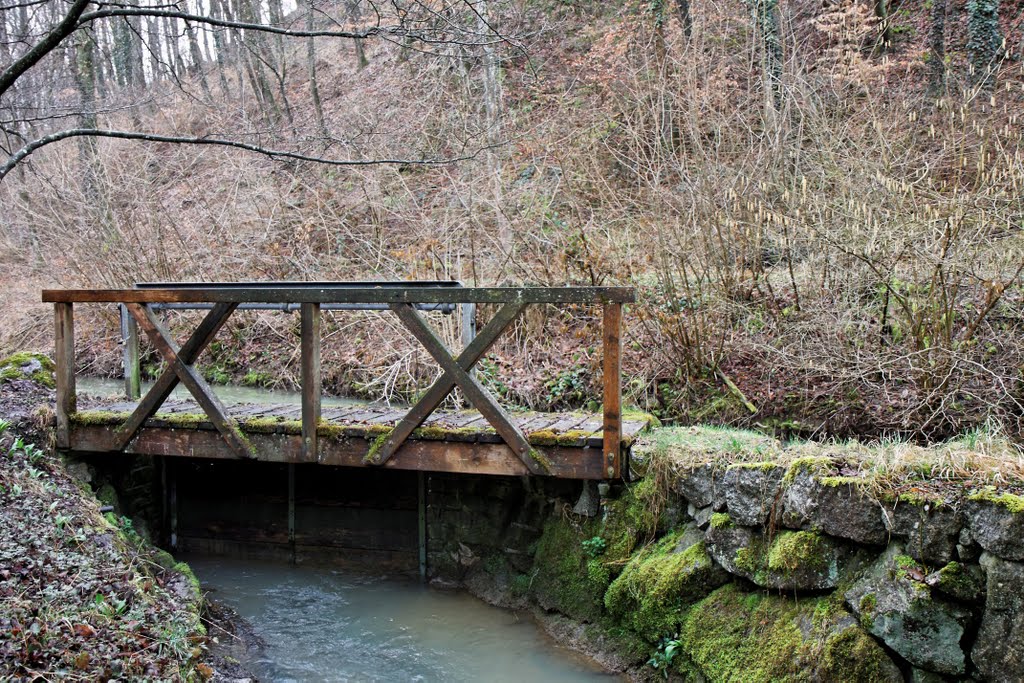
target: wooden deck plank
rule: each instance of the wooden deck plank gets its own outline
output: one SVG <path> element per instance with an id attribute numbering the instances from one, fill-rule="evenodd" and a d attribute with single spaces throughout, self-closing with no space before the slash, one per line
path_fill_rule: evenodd
<path id="1" fill-rule="evenodd" d="M 504 444 L 463 443 L 444 441 L 415 440 L 407 442 L 383 467 L 398 469 L 443 472 L 521 476 L 529 473 L 522 461 Z M 145 425 L 134 440 L 126 449 L 126 453 L 216 459 L 238 459 L 237 453 L 226 444 L 215 429 L 162 429 Z M 551 464 L 550 476 L 577 479 L 601 479 L 602 463 L 596 449 L 553 447 L 541 449 Z M 274 462 L 302 462 L 301 435 L 258 434 L 248 433 L 255 460 Z M 319 464 L 357 467 L 366 466 L 363 461 L 372 441 L 359 438 L 328 439 L 321 438 Z M 81 452 L 107 452 L 112 427 L 71 425 L 71 450 Z"/>
<path id="2" fill-rule="evenodd" d="M 525 467 L 478 411 L 448 410 L 439 412 L 409 439 L 384 467 L 449 472 L 469 472 L 517 475 L 528 473 Z M 607 466 L 603 459 L 603 424 L 601 415 L 578 413 L 549 413 L 530 411 L 511 416 L 533 446 L 550 456 L 553 451 L 562 459 L 555 463 L 554 477 L 603 478 Z M 391 426 L 404 415 L 404 409 L 378 405 L 353 405 L 325 409 L 322 416 L 318 451 L 320 463 L 363 467 L 361 460 L 384 425 Z M 138 440 L 126 452 L 191 457 L 235 458 L 230 449 L 214 447 L 218 439 L 215 425 L 207 419 L 189 423 L 181 421 L 180 415 L 203 414 L 197 403 L 188 400 L 169 402 L 146 423 Z M 301 416 L 300 404 L 230 404 L 226 409 L 258 451 L 257 459 L 282 462 L 302 462 L 302 439 L 298 427 Z M 93 419 L 83 410 L 81 422 L 72 417 L 70 449 L 85 451 L 109 451 L 109 444 L 103 441 L 138 404 L 110 398 L 104 401 L 90 401 Z M 622 444 L 627 450 L 648 422 L 635 418 L 622 422 Z M 115 413 L 104 420 L 103 413 Z"/>

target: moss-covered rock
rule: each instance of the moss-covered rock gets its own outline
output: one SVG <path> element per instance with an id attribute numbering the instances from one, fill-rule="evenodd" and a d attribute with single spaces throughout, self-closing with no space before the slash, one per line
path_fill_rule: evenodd
<path id="1" fill-rule="evenodd" d="M 835 588 L 847 570 L 854 553 L 846 546 L 829 537 L 810 531 L 782 531 L 770 536 L 753 529 L 720 523 L 712 525 L 707 534 L 707 546 L 711 556 L 729 572 L 747 579 L 763 587 L 777 589 L 815 591 Z"/>
<path id="2" fill-rule="evenodd" d="M 936 591 L 959 601 L 969 603 L 979 601 L 985 591 L 984 578 L 981 568 L 976 565 L 966 565 L 959 562 L 950 562 L 940 569 L 926 577 L 925 582 Z"/>
<path id="3" fill-rule="evenodd" d="M 903 549 L 895 543 L 845 593 L 847 603 L 861 618 L 861 622 L 869 632 L 881 639 L 893 650 L 912 664 L 923 669 L 949 675 L 962 675 L 966 669 L 966 659 L 960 643 L 971 617 L 970 611 L 961 606 L 937 599 L 924 581 L 924 574 L 913 559 L 903 553 Z"/>
<path id="4" fill-rule="evenodd" d="M 987 599 L 981 624 L 970 658 L 988 681 L 1024 681 L 1024 564 L 1006 561 L 987 553 L 982 556 L 980 561 L 986 572 L 987 582 Z"/>
<path id="5" fill-rule="evenodd" d="M 46 354 L 27 352 L 20 352 L 9 356 L 0 361 L 0 383 L 15 380 L 30 380 L 48 388 L 55 388 L 56 384 L 55 377 L 55 367 L 53 361 Z"/>
<path id="6" fill-rule="evenodd" d="M 602 617 L 604 606 L 604 595 L 611 581 L 611 571 L 602 557 L 592 557 L 586 552 L 583 541 L 597 536 L 599 531 L 598 523 L 588 520 L 577 523 L 562 515 L 560 511 L 546 523 L 537 547 L 534 566 L 536 573 L 533 583 L 534 594 L 539 604 L 547 610 L 555 610 L 580 621 L 595 622 Z"/>
<path id="7" fill-rule="evenodd" d="M 728 576 L 707 554 L 703 541 L 695 541 L 693 529 L 682 529 L 665 537 L 650 547 L 636 554 L 619 577 L 611 584 L 604 598 L 605 605 L 611 616 L 652 643 L 677 633 L 688 606 L 728 580 Z"/>
<path id="8" fill-rule="evenodd" d="M 752 683 L 782 681 L 902 681 L 900 672 L 882 649 L 841 610 L 833 610 L 826 599 L 796 601 L 788 598 L 744 592 L 734 583 L 718 589 L 688 612 L 681 633 L 683 646 L 710 681 L 742 681 Z"/>
<path id="9" fill-rule="evenodd" d="M 917 560 L 933 566 L 942 566 L 957 558 L 956 545 L 963 525 L 961 511 L 937 498 L 910 498 L 905 496 L 896 498 L 883 507 L 883 522 L 891 535 L 903 540 L 907 553 Z"/>
<path id="10" fill-rule="evenodd" d="M 1024 497 L 1006 493 L 1001 493 L 989 488 L 972 494 L 966 504 L 967 523 L 973 537 L 981 547 L 987 551 L 1007 560 L 1019 561 L 1024 560 Z"/>
<path id="11" fill-rule="evenodd" d="M 868 480 L 848 477 L 824 476 L 829 472 L 820 459 L 812 458 L 795 462 L 787 473 L 785 491 L 782 497 L 781 523 L 790 528 L 815 528 L 833 536 L 871 545 L 885 545 L 888 535 L 884 525 L 881 505 L 868 494 Z"/>
<path id="12" fill-rule="evenodd" d="M 742 463 L 729 466 L 725 474 L 724 483 L 728 512 L 736 523 L 745 526 L 763 526 L 768 520 L 777 502 L 785 469 L 773 462 L 760 462 L 758 463 Z"/>

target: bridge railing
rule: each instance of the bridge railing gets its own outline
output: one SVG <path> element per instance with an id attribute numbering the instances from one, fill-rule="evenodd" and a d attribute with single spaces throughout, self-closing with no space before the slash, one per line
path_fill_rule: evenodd
<path id="1" fill-rule="evenodd" d="M 238 457 L 252 457 L 250 444 L 196 367 L 197 359 L 236 309 L 256 307 L 297 306 L 300 313 L 301 433 L 303 460 L 316 462 L 318 452 L 317 431 L 321 410 L 320 323 L 323 309 L 370 307 L 392 311 L 441 367 L 444 372 L 385 437 L 374 442 L 364 461 L 367 465 L 383 465 L 457 386 L 532 474 L 547 474 L 545 458 L 530 445 L 525 435 L 471 371 L 479 359 L 530 305 L 593 304 L 603 306 L 603 427 L 602 470 L 608 478 L 619 478 L 622 472 L 621 369 L 621 336 L 622 305 L 635 300 L 633 289 L 612 287 L 528 287 L 496 288 L 461 287 L 456 283 L 277 283 L 147 284 L 131 289 L 92 289 L 44 290 L 42 299 L 55 305 L 55 357 L 57 384 L 57 446 L 70 449 L 71 416 L 76 410 L 74 359 L 74 303 L 111 303 L 120 305 L 166 362 L 166 367 L 126 421 L 114 430 L 109 451 L 124 451 L 179 383 L 183 383 Z M 486 303 L 501 305 L 496 314 L 457 354 L 452 353 L 419 313 L 425 308 Z M 156 312 L 160 307 L 201 305 L 209 311 L 184 344 L 178 346 Z M 132 336 L 130 322 L 124 332 Z"/>

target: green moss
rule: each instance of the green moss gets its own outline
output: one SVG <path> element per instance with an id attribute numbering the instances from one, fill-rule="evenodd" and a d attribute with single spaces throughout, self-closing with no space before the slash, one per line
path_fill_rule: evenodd
<path id="1" fill-rule="evenodd" d="M 174 565 L 174 571 L 178 572 L 186 577 L 192 590 L 193 596 L 196 601 L 202 601 L 202 592 L 200 582 L 189 565 L 184 562 L 179 562 Z"/>
<path id="2" fill-rule="evenodd" d="M 533 587 L 540 603 L 547 608 L 556 610 L 576 620 L 587 622 L 596 622 L 602 617 L 604 596 L 611 578 L 610 572 L 599 559 L 588 558 L 581 542 L 596 535 L 598 522 L 588 520 L 575 524 L 569 518 L 558 516 L 545 524 L 535 555 Z"/>
<path id="3" fill-rule="evenodd" d="M 820 660 L 823 675 L 817 680 L 833 680 L 874 682 L 878 681 L 891 680 L 895 668 L 882 649 L 871 637 L 860 628 L 850 627 L 828 637 L 825 643 Z"/>
<path id="4" fill-rule="evenodd" d="M 660 420 L 652 414 L 635 407 L 626 407 L 621 409 L 621 418 L 623 421 L 642 422 L 646 423 L 646 429 L 657 429 L 662 428 L 662 424 Z"/>
<path id="5" fill-rule="evenodd" d="M 636 554 L 622 573 L 610 586 L 603 600 L 609 614 L 650 642 L 657 642 L 660 638 L 676 634 L 685 616 L 686 607 L 707 592 L 706 582 L 713 565 L 702 541 L 681 552 L 674 552 L 684 532 L 680 530 L 663 538 L 656 544 Z"/>
<path id="6" fill-rule="evenodd" d="M 591 436 L 594 432 L 581 430 L 570 430 L 563 432 L 558 432 L 548 429 L 534 431 L 528 435 L 528 440 L 531 445 L 540 446 L 558 446 L 575 447 Z"/>
<path id="7" fill-rule="evenodd" d="M 246 432 L 266 434 L 279 433 L 295 435 L 301 434 L 302 430 L 302 424 L 300 420 L 289 420 L 282 417 L 257 417 L 247 419 L 241 424 L 241 428 Z"/>
<path id="8" fill-rule="evenodd" d="M 197 429 L 206 424 L 210 423 L 209 417 L 204 414 L 192 413 L 176 413 L 164 414 L 156 414 L 155 418 L 160 420 L 166 424 L 169 428 L 186 429 Z"/>
<path id="9" fill-rule="evenodd" d="M 43 353 L 19 352 L 0 360 L 0 383 L 11 380 L 28 379 L 53 390 L 56 386 L 55 373 L 55 366 L 52 360 Z M 23 368 L 28 367 L 37 363 L 40 367 L 27 373 Z"/>
<path id="10" fill-rule="evenodd" d="M 754 682 L 836 680 L 859 682 L 887 680 L 894 670 L 883 649 L 858 627 L 846 625 L 845 614 L 823 617 L 834 610 L 828 599 L 794 601 L 783 597 L 745 593 L 734 583 L 717 590 L 690 610 L 681 631 L 683 646 L 709 680 Z"/>
<path id="11" fill-rule="evenodd" d="M 241 382 L 244 386 L 255 387 L 268 387 L 272 386 L 274 382 L 274 376 L 266 372 L 248 371 L 242 378 Z"/>
<path id="12" fill-rule="evenodd" d="M 118 495 L 115 488 L 109 482 L 101 486 L 96 492 L 96 499 L 104 506 L 112 506 L 115 510 L 119 509 L 119 502 Z"/>
<path id="13" fill-rule="evenodd" d="M 731 528 L 733 524 L 730 517 L 727 513 L 713 513 L 710 519 L 710 525 L 712 529 L 722 529 Z"/>
<path id="14" fill-rule="evenodd" d="M 769 461 L 764 462 L 737 463 L 728 466 L 727 470 L 739 469 L 752 470 L 766 472 L 770 472 L 781 466 L 778 463 Z"/>
<path id="15" fill-rule="evenodd" d="M 121 425 L 131 414 L 127 412 L 118 412 L 89 410 L 91 411 L 79 411 L 72 414 L 68 417 L 72 425 L 79 426 L 102 426 Z"/>
<path id="16" fill-rule="evenodd" d="M 933 586 L 936 590 L 959 600 L 970 602 L 977 599 L 983 588 L 978 577 L 969 573 L 964 565 L 954 560 L 937 571 L 937 581 Z"/>
<path id="17" fill-rule="evenodd" d="M 389 428 L 386 432 L 378 435 L 372 442 L 367 452 L 362 461 L 367 464 L 377 464 L 377 460 L 378 454 L 388 440 L 393 431 L 393 428 Z"/>
<path id="18" fill-rule="evenodd" d="M 453 436 L 462 436 L 475 435 L 483 432 L 479 429 L 463 427 L 464 428 L 448 427 L 440 425 L 421 426 L 411 433 L 411 438 L 426 440 L 446 440 Z"/>
<path id="19" fill-rule="evenodd" d="M 877 596 L 872 593 L 867 593 L 860 600 L 859 608 L 862 613 L 869 614 L 873 614 L 877 608 Z"/>
<path id="20" fill-rule="evenodd" d="M 870 478 L 847 476 L 830 476 L 826 477 L 820 477 L 816 480 L 824 486 L 832 488 L 837 488 L 845 486 L 851 486 L 862 487 L 872 483 Z"/>
<path id="21" fill-rule="evenodd" d="M 666 496 L 667 480 L 655 476 L 648 476 L 628 488 L 626 492 L 617 500 L 608 501 L 605 507 L 604 523 L 601 534 L 606 542 L 605 558 L 607 562 L 621 566 L 626 562 L 637 546 L 652 539 L 657 531 Z"/>
<path id="22" fill-rule="evenodd" d="M 552 468 L 550 460 L 540 451 L 534 448 L 529 448 L 529 456 L 531 460 L 537 464 L 542 473 L 547 474 L 551 473 Z"/>
<path id="23" fill-rule="evenodd" d="M 767 555 L 767 566 L 770 571 L 790 572 L 800 568 L 807 568 L 820 571 L 828 568 L 829 562 L 826 555 L 829 549 L 821 535 L 811 531 L 783 531 L 776 535 L 769 548 Z"/>
<path id="24" fill-rule="evenodd" d="M 782 483 L 783 488 L 788 488 L 795 480 L 798 474 L 805 472 L 813 475 L 822 472 L 831 470 L 833 461 L 830 457 L 824 456 L 809 456 L 796 459 L 790 463 L 786 473 L 783 478 Z"/>
<path id="25" fill-rule="evenodd" d="M 969 499 L 973 501 L 982 501 L 992 503 L 1001 507 L 1014 514 L 1019 514 L 1024 513 L 1024 497 L 1008 493 L 998 493 L 994 487 L 987 487 L 969 496 Z"/>

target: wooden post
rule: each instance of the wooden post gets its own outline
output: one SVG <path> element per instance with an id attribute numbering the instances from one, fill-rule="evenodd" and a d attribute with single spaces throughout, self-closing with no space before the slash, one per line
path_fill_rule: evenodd
<path id="1" fill-rule="evenodd" d="M 123 348 L 123 360 L 125 391 L 126 398 L 130 400 L 138 400 L 141 396 L 141 384 L 140 353 L 138 327 L 134 317 L 130 315 L 124 305 L 119 305 Z"/>
<path id="2" fill-rule="evenodd" d="M 290 554 L 290 564 L 296 564 L 296 543 L 295 510 L 295 463 L 288 463 L 287 468 L 288 492 L 288 538 Z"/>
<path id="3" fill-rule="evenodd" d="M 418 499 L 418 546 L 419 574 L 421 582 L 425 583 L 427 579 L 427 536 L 426 513 L 426 477 L 424 471 L 417 471 L 417 477 Z"/>
<path id="4" fill-rule="evenodd" d="M 320 305 L 316 303 L 302 303 L 301 308 L 301 387 L 302 409 L 302 453 L 304 462 L 318 462 L 317 429 L 321 412 L 320 310 Z"/>
<path id="5" fill-rule="evenodd" d="M 604 396 L 603 419 L 603 446 L 605 471 L 609 479 L 617 478 L 622 475 L 620 469 L 621 439 L 621 346 L 620 342 L 622 313 L 622 303 L 608 303 L 604 305 L 603 326 L 603 384 Z"/>
<path id="6" fill-rule="evenodd" d="M 56 436 L 57 448 L 70 449 L 70 417 L 76 410 L 75 360 L 74 337 L 73 303 L 55 303 L 55 369 L 56 391 Z"/>

